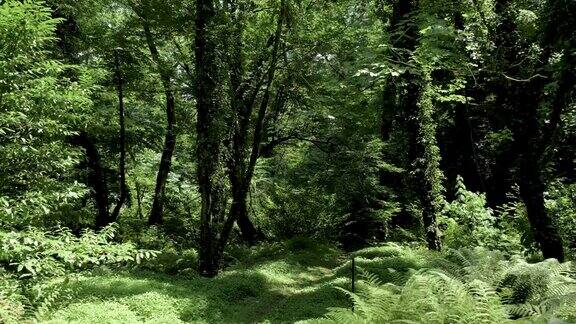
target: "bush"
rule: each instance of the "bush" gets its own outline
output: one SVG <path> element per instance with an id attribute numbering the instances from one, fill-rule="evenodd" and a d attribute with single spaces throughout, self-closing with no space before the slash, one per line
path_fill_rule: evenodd
<path id="1" fill-rule="evenodd" d="M 509 226 L 505 214 L 499 219 L 495 217 L 492 209 L 486 207 L 486 199 L 484 194 L 480 194 L 468 191 L 465 186 L 462 178 L 459 175 L 456 186 L 457 198 L 445 206 L 444 215 L 440 220 L 441 226 L 445 227 L 444 234 L 444 244 L 448 247 L 454 248 L 479 246 L 494 250 L 508 251 L 514 253 L 521 252 L 520 235 L 513 227 Z"/>
<path id="2" fill-rule="evenodd" d="M 13 313 L 18 317 L 25 315 L 41 316 L 59 297 L 60 293 L 65 293 L 66 284 L 77 271 L 105 265 L 123 266 L 137 264 L 146 259 L 152 258 L 156 255 L 156 251 L 139 249 L 132 243 L 116 243 L 112 241 L 115 235 L 115 226 L 111 225 L 97 233 L 89 230 L 85 231 L 79 236 L 74 236 L 68 228 L 58 227 L 51 231 L 46 231 L 32 228 L 26 231 L 16 232 L 10 232 L 0 231 L 0 263 L 4 266 L 5 272 L 3 273 L 4 285 L 11 289 L 2 290 L 6 296 L 2 296 L 2 310 L 9 307 L 8 318 Z M 16 306 L 6 306 L 7 301 L 23 301 L 22 305 L 30 305 L 26 315 L 19 310 L 18 304 L 11 303 Z"/>
<path id="3" fill-rule="evenodd" d="M 576 184 L 568 184 L 556 183 L 551 186 L 549 190 L 549 194 L 547 198 L 546 203 L 549 213 L 551 214 L 566 246 L 572 254 L 576 254 Z"/>

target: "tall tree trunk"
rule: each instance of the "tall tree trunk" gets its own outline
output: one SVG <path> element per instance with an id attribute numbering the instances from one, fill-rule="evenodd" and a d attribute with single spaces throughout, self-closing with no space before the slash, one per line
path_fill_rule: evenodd
<path id="1" fill-rule="evenodd" d="M 433 119 L 433 103 L 426 87 L 428 82 L 422 76 L 418 76 L 411 73 L 406 73 L 401 76 L 406 86 L 396 91 L 399 97 L 395 111 L 401 112 L 405 117 L 402 123 L 409 139 L 409 147 L 408 158 L 412 163 L 413 172 L 409 186 L 417 192 L 422 208 L 422 221 L 424 226 L 425 238 L 429 248 L 433 250 L 440 250 L 441 244 L 436 219 L 441 207 L 442 193 L 442 174 L 439 167 L 440 153 L 437 145 L 435 121 Z M 389 32 L 394 35 L 401 35 L 391 42 L 393 46 L 402 50 L 400 60 L 404 62 L 410 61 L 413 53 L 416 49 L 418 38 L 418 27 L 409 21 L 410 17 L 417 12 L 419 5 L 418 0 L 408 0 L 404 1 L 397 1 L 394 5 L 389 27 Z M 392 99 L 386 102 L 394 102 Z M 387 91 L 391 94 L 395 92 Z"/>
<path id="2" fill-rule="evenodd" d="M 436 138 L 436 123 L 433 118 L 433 112 L 434 108 L 431 90 L 429 84 L 425 81 L 427 83 L 421 91 L 421 95 L 417 105 L 418 113 L 417 117 L 418 137 L 418 158 L 415 163 L 418 186 L 421 190 L 420 195 L 420 200 L 422 208 L 422 216 L 426 241 L 430 250 L 441 250 L 441 244 L 439 232 L 437 224 L 437 218 L 440 214 L 443 207 L 443 189 L 442 180 L 443 176 L 440 167 L 440 153 Z"/>
<path id="3" fill-rule="evenodd" d="M 215 252 L 215 236 L 213 224 L 216 205 L 213 199 L 214 192 L 213 177 L 216 174 L 220 152 L 219 146 L 220 142 L 216 120 L 218 113 L 216 101 L 216 79 L 217 75 L 216 56 L 216 46 L 214 38 L 210 32 L 215 22 L 215 10 L 213 0 L 196 0 L 195 35 L 196 85 L 197 131 L 197 147 L 196 151 L 198 184 L 201 197 L 199 264 L 199 272 L 202 276 L 213 277 L 218 273 L 218 261 Z"/>
<path id="4" fill-rule="evenodd" d="M 419 90 L 417 84 L 416 76 L 412 74 L 403 74 L 387 84 L 383 94 L 383 101 L 381 115 L 381 129 L 380 136 L 383 141 L 388 141 L 393 127 L 401 129 L 407 150 L 398 163 L 405 169 L 410 170 L 412 162 L 417 158 L 417 124 L 412 112 L 415 111 L 418 100 Z M 408 62 L 411 57 L 411 52 L 415 50 L 417 38 L 417 31 L 414 26 L 409 23 L 410 15 L 415 12 L 417 5 L 413 0 L 406 1 L 396 1 L 393 6 L 391 16 L 381 16 L 382 23 L 388 24 L 386 31 L 389 35 L 399 35 L 390 39 L 392 47 L 401 49 L 401 51 L 390 51 L 389 55 L 397 55 L 397 61 Z M 402 224 L 410 224 L 412 221 L 409 210 L 413 200 L 413 193 L 419 195 L 418 189 L 412 176 L 396 178 L 385 172 L 380 175 L 381 185 L 390 185 L 390 181 L 399 189 L 402 208 L 399 218 L 395 222 Z M 383 5 L 386 1 L 380 1 Z M 404 88 L 400 85 L 405 83 Z"/>
<path id="5" fill-rule="evenodd" d="M 541 126 L 539 119 L 540 107 L 546 100 L 546 83 L 542 78 L 534 77 L 522 82 L 505 80 L 503 84 L 507 91 L 502 95 L 513 113 L 514 118 L 510 124 L 513 131 L 515 146 L 519 154 L 518 162 L 519 166 L 518 179 L 521 197 L 524 202 L 533 235 L 545 258 L 555 258 L 563 262 L 564 256 L 562 239 L 545 207 L 544 194 L 546 187 L 543 177 L 543 171 L 547 163 L 546 154 L 553 142 L 552 138 L 559 123 L 562 112 L 568 104 L 565 99 L 574 89 L 576 79 L 571 71 L 575 66 L 576 57 L 572 53 L 576 40 L 574 35 L 576 22 L 572 14 L 576 9 L 575 1 L 558 0 L 547 2 L 548 15 L 541 44 L 542 50 L 538 61 L 542 63 L 531 72 L 546 74 L 549 60 L 555 50 L 561 50 L 563 54 L 560 74 L 554 96 L 550 103 L 552 109 L 547 126 Z M 520 76 L 523 68 L 514 63 L 519 61 L 517 53 L 521 52 L 517 45 L 519 41 L 513 37 L 516 27 L 515 20 L 509 9 L 510 0 L 501 0 L 496 2 L 496 11 L 503 17 L 502 22 L 494 33 L 497 47 L 505 49 L 500 58 L 505 62 L 506 67 L 513 66 L 507 73 L 513 73 Z"/>
<path id="6" fill-rule="evenodd" d="M 541 90 L 541 85 L 534 85 L 518 86 L 518 96 L 515 101 L 517 113 L 515 117 L 518 121 L 513 127 L 515 147 L 519 153 L 518 162 L 518 183 L 520 191 L 520 196 L 525 205 L 528 218 L 535 241 L 540 245 L 544 258 L 557 258 L 560 262 L 564 260 L 562 240 L 545 206 L 544 195 L 546 188 L 542 172 L 543 167 L 542 154 L 538 149 L 541 138 L 541 132 L 538 119 L 539 94 Z M 535 95 L 525 95 L 530 92 Z"/>
<path id="7" fill-rule="evenodd" d="M 233 121 L 233 134 L 230 142 L 231 158 L 228 162 L 229 176 L 233 194 L 233 202 L 229 215 L 239 226 L 243 239 L 250 244 L 256 243 L 258 239 L 258 232 L 248 215 L 247 201 L 250 186 L 262 141 L 270 99 L 271 86 L 274 80 L 279 55 L 280 41 L 285 16 L 285 0 L 281 0 L 280 9 L 275 31 L 268 44 L 272 46 L 270 63 L 266 74 L 261 73 L 264 61 L 260 60 L 255 64 L 256 70 L 250 86 L 246 87 L 243 83 L 244 72 L 242 58 L 242 22 L 236 22 L 233 32 L 232 54 L 230 58 L 230 82 L 233 94 L 232 105 L 235 110 L 235 117 Z M 250 128 L 252 114 L 258 93 L 262 86 L 264 82 L 263 94 L 261 98 L 250 145 L 248 135 Z M 231 225 L 225 223 L 221 237 L 221 249 L 228 238 Z M 237 9 L 234 4 L 231 8 L 233 16 Z"/>
<path id="8" fill-rule="evenodd" d="M 167 122 L 163 150 L 156 179 L 156 183 L 153 197 L 153 201 L 148 221 L 149 226 L 163 223 L 163 209 L 165 186 L 171 168 L 172 158 L 176 145 L 175 122 L 175 101 L 174 94 L 172 89 L 171 72 L 164 62 L 161 59 L 153 38 L 148 22 L 144 19 L 143 27 L 147 43 L 153 60 L 159 72 L 164 90 L 166 102 L 166 112 Z"/>
<path id="9" fill-rule="evenodd" d="M 248 163 L 240 190 L 239 199 L 238 203 L 243 205 L 239 209 L 238 218 L 237 218 L 239 226 L 243 229 L 243 237 L 250 242 L 254 242 L 257 240 L 258 232 L 248 217 L 247 210 L 247 197 L 257 161 L 260 156 L 260 149 L 262 142 L 270 99 L 271 88 L 274 78 L 277 66 L 279 51 L 281 34 L 284 20 L 285 0 L 282 0 L 280 6 L 281 6 L 278 19 L 277 27 L 275 33 L 271 60 L 266 83 L 257 116 L 252 139 L 252 145 L 249 158 Z"/>
<path id="10" fill-rule="evenodd" d="M 555 134 L 560 122 L 561 116 L 569 104 L 568 98 L 575 91 L 576 77 L 572 71 L 576 66 L 576 55 L 569 52 L 573 50 L 569 47 L 564 51 L 563 64 L 563 69 L 559 75 L 557 83 L 557 88 L 551 103 L 552 110 L 549 116 L 547 125 L 542 127 L 537 119 L 540 102 L 534 98 L 528 101 L 519 100 L 518 115 L 522 122 L 516 129 L 516 141 L 521 153 L 519 164 L 519 184 L 521 197 L 526 207 L 527 214 L 535 240 L 540 246 L 544 258 L 555 258 L 560 261 L 564 261 L 563 241 L 552 219 L 545 206 L 544 195 L 546 184 L 543 179 L 545 167 L 549 159 L 548 153 L 553 146 Z M 543 85 L 536 84 L 539 89 L 543 92 Z M 576 46 L 576 36 L 571 43 Z M 527 90 L 537 92 L 532 87 Z M 531 96 L 524 96 L 525 99 Z"/>
<path id="11" fill-rule="evenodd" d="M 174 119 L 172 117 L 167 128 L 165 136 L 164 145 L 156 180 L 156 184 L 153 197 L 153 201 L 148 221 L 148 225 L 155 225 L 163 223 L 163 210 L 165 187 L 168 176 L 171 168 L 172 158 L 176 144 L 176 135 L 174 131 Z M 174 115 L 174 98 L 170 92 L 170 95 L 167 94 L 166 104 L 167 108 L 166 109 L 168 114 Z"/>
<path id="12" fill-rule="evenodd" d="M 120 130 L 119 139 L 120 149 L 119 172 L 119 197 L 115 207 L 111 215 L 111 221 L 117 221 L 121 209 L 127 198 L 126 171 L 126 142 L 125 119 L 124 99 L 123 90 L 123 82 L 118 50 L 116 50 L 115 57 L 115 64 L 117 87 L 119 106 L 119 126 Z"/>
<path id="13" fill-rule="evenodd" d="M 106 178 L 101 165 L 101 161 L 99 153 L 95 145 L 86 132 L 81 132 L 77 135 L 73 136 L 70 140 L 72 144 L 80 147 L 85 150 L 85 156 L 87 167 L 89 170 L 88 181 L 88 185 L 91 189 L 91 193 L 95 201 L 98 212 L 95 223 L 95 228 L 101 228 L 111 223 L 112 221 L 108 210 L 109 206 L 108 197 L 108 190 Z"/>

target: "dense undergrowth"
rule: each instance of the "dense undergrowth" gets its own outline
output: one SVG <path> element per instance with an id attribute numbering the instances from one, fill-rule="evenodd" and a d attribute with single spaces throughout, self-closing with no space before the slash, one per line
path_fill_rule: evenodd
<path id="1" fill-rule="evenodd" d="M 216 279 L 207 279 L 183 268 L 176 274 L 171 275 L 150 270 L 154 261 L 119 272 L 106 267 L 78 276 L 65 284 L 67 293 L 56 299 L 50 311 L 35 315 L 40 322 L 59 323 L 171 323 L 186 322 L 217 323 L 304 322 L 335 323 L 504 323 L 510 321 L 541 323 L 555 321 L 559 323 L 576 321 L 576 274 L 571 263 L 561 263 L 551 260 L 530 264 L 518 256 L 506 257 L 501 253 L 480 248 L 451 250 L 441 253 L 431 252 L 419 247 L 402 246 L 391 244 L 364 249 L 348 255 L 334 248 L 305 239 L 295 239 L 282 244 L 263 245 L 256 248 L 238 248 L 230 252 L 231 265 Z M 356 292 L 351 292 L 351 257 L 355 258 L 357 273 Z M 3 299 L 3 307 L 9 304 Z"/>
<path id="2" fill-rule="evenodd" d="M 515 320 L 522 322 L 576 322 L 576 278 L 573 265 L 569 262 L 561 264 L 552 259 L 530 264 L 518 256 L 507 258 L 501 253 L 480 248 L 449 250 L 441 254 L 418 249 L 390 245 L 361 250 L 355 253 L 363 273 L 357 293 L 342 289 L 353 301 L 353 311 L 349 308 L 332 309 L 323 319 L 313 322 L 392 323 L 503 323 Z M 349 263 L 342 268 L 349 268 Z"/>
<path id="3" fill-rule="evenodd" d="M 461 184 L 457 199 L 446 205 L 445 216 L 440 220 L 445 226 L 443 252 L 428 251 L 421 242 L 390 243 L 371 246 L 351 253 L 340 250 L 332 243 L 301 237 L 274 243 L 262 243 L 250 248 L 240 244 L 230 245 L 226 250 L 222 273 L 215 278 L 203 278 L 197 273 L 198 255 L 196 250 L 160 228 L 153 227 L 145 231 L 133 232 L 110 226 L 99 232 L 87 231 L 76 234 L 62 227 L 47 231 L 31 228 L 25 231 L 0 231 L 0 260 L 4 267 L 0 275 L 0 318 L 7 323 L 27 321 L 58 323 L 175 323 L 182 322 L 217 323 L 305 322 L 334 323 L 502 323 L 514 321 L 536 323 L 576 322 L 576 270 L 571 262 L 559 263 L 553 259 L 542 260 L 521 237 L 516 229 L 522 218 L 522 208 L 510 209 L 511 217 L 500 212 L 498 218 L 485 204 L 484 196 L 469 192 Z M 355 265 L 355 288 L 352 292 L 352 258 Z"/>

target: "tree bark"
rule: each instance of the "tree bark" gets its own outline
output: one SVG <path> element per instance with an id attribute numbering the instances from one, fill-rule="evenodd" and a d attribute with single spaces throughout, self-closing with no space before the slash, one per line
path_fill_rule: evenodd
<path id="1" fill-rule="evenodd" d="M 199 264 L 199 272 L 202 276 L 213 277 L 218 273 L 218 262 L 215 251 L 215 236 L 213 223 L 216 206 L 213 199 L 214 192 L 213 177 L 216 173 L 220 152 L 219 147 L 220 143 L 216 120 L 218 112 L 216 101 L 216 79 L 217 75 L 216 56 L 216 47 L 214 37 L 209 33 L 215 22 L 215 10 L 213 0 L 196 0 L 195 32 L 196 92 L 197 126 L 197 147 L 196 151 L 198 184 L 201 197 Z"/>
<path id="2" fill-rule="evenodd" d="M 109 207 L 107 182 L 103 170 L 99 153 L 95 145 L 86 132 L 83 131 L 74 136 L 70 140 L 71 144 L 84 148 L 87 167 L 89 170 L 88 181 L 88 185 L 91 189 L 91 193 L 95 201 L 98 212 L 95 222 L 95 227 L 99 229 L 106 226 L 112 222 L 108 209 Z"/>
<path id="3" fill-rule="evenodd" d="M 539 244 L 544 258 L 554 258 L 561 262 L 564 262 L 564 255 L 562 239 L 547 212 L 544 200 L 545 183 L 542 181 L 536 157 L 528 153 L 521 158 L 520 165 L 520 180 L 519 184 L 521 197 L 525 205 L 529 222 L 532 230 L 535 241 Z"/>
<path id="4" fill-rule="evenodd" d="M 563 241 L 559 233 L 545 207 L 544 194 L 547 185 L 543 179 L 543 171 L 546 165 L 546 153 L 551 147 L 553 135 L 559 123 L 561 115 L 567 104 L 565 97 L 573 91 L 576 79 L 570 71 L 575 65 L 574 55 L 571 53 L 576 41 L 573 35 L 576 22 L 570 13 L 576 10 L 576 4 L 572 1 L 559 0 L 548 2 L 548 15 L 541 44 L 543 50 L 538 61 L 542 63 L 534 69 L 533 73 L 547 74 L 547 65 L 554 50 L 563 50 L 563 64 L 554 98 L 551 102 L 552 110 L 548 126 L 543 127 L 538 119 L 540 106 L 546 101 L 545 81 L 541 78 L 532 78 L 525 82 L 505 80 L 503 84 L 506 90 L 502 95 L 513 113 L 513 119 L 510 126 L 513 131 L 515 148 L 519 154 L 518 163 L 519 167 L 518 178 L 521 197 L 526 207 L 527 215 L 535 241 L 539 244 L 544 258 L 554 258 L 564 261 Z M 501 0 L 496 3 L 497 13 L 503 17 L 498 29 L 494 32 L 496 45 L 503 50 L 499 58 L 508 66 L 516 66 L 509 71 L 518 75 L 522 72 L 515 62 L 519 60 L 517 53 L 521 52 L 513 35 L 516 27 L 514 18 L 509 11 L 510 0 Z"/>
<path id="5" fill-rule="evenodd" d="M 388 94 L 398 94 L 398 100 L 386 100 L 387 104 L 396 102 L 397 107 L 393 109 L 406 117 L 401 121 L 409 139 L 409 149 L 407 157 L 413 171 L 409 186 L 418 194 L 422 209 L 422 220 L 424 227 L 425 239 L 430 250 L 441 250 L 441 243 L 435 217 L 440 213 L 442 194 L 441 172 L 439 166 L 439 155 L 436 137 L 436 128 L 432 112 L 432 100 L 424 88 L 427 82 L 422 75 L 418 76 L 411 73 L 406 73 L 401 76 L 406 86 L 395 91 L 387 90 Z M 418 39 L 417 26 L 410 24 L 408 19 L 418 10 L 419 2 L 415 0 L 408 0 L 404 1 L 397 1 L 394 5 L 389 27 L 389 34 L 402 35 L 391 42 L 395 48 L 402 49 L 400 61 L 409 62 L 417 46 Z M 388 136 L 384 132 L 382 136 Z"/>
<path id="6" fill-rule="evenodd" d="M 171 72 L 162 60 L 155 44 L 148 22 L 144 17 L 143 26 L 147 44 L 153 60 L 159 72 L 164 90 L 166 101 L 166 111 L 167 123 L 163 149 L 156 179 L 156 183 L 153 197 L 153 201 L 148 221 L 148 225 L 157 225 L 163 223 L 163 209 L 165 186 L 171 168 L 172 158 L 176 145 L 175 122 L 175 101 L 174 94 L 172 89 Z"/>
<path id="7" fill-rule="evenodd" d="M 119 106 L 119 126 L 120 130 L 119 139 L 120 149 L 119 172 L 119 197 L 116 205 L 111 215 L 111 221 L 117 221 L 121 209 L 127 198 L 126 171 L 126 141 L 125 118 L 123 87 L 122 75 L 118 51 L 115 52 L 115 64 L 117 87 Z"/>
<path id="8" fill-rule="evenodd" d="M 270 62 L 267 73 L 263 76 L 262 69 L 264 62 L 263 58 L 255 64 L 254 78 L 250 80 L 243 80 L 244 76 L 242 57 L 242 34 L 241 23 L 236 22 L 239 26 L 234 26 L 232 47 L 230 61 L 230 79 L 232 98 L 232 105 L 234 109 L 233 132 L 230 144 L 231 157 L 228 162 L 229 176 L 233 194 L 233 202 L 229 216 L 235 220 L 240 228 L 244 240 L 250 244 L 255 244 L 258 239 L 258 232 L 248 216 L 247 198 L 256 163 L 260 155 L 259 152 L 265 127 L 270 98 L 271 86 L 274 80 L 277 65 L 281 34 L 284 20 L 285 0 L 281 0 L 280 10 L 275 32 L 272 36 L 268 45 L 272 46 Z M 251 144 L 248 135 L 257 95 L 262 86 L 263 81 L 261 74 L 265 79 L 263 93 L 254 125 Z M 231 228 L 230 224 L 225 223 L 221 240 L 227 240 Z M 238 9 L 232 6 L 232 14 Z"/>
<path id="9" fill-rule="evenodd" d="M 545 207 L 544 194 L 546 188 L 542 172 L 544 164 L 542 160 L 543 154 L 538 149 L 542 140 L 538 117 L 539 98 L 542 85 L 535 85 L 519 86 L 518 95 L 515 102 L 516 117 L 519 121 L 513 127 L 515 147 L 519 153 L 518 162 L 518 183 L 520 191 L 520 197 L 525 204 L 527 215 L 535 241 L 537 242 L 545 258 L 557 258 L 560 262 L 564 260 L 562 240 L 552 220 Z M 525 95 L 531 93 L 537 95 Z"/>
<path id="10" fill-rule="evenodd" d="M 426 241 L 430 250 L 441 250 L 441 242 L 437 222 L 437 218 L 440 214 L 442 210 L 443 194 L 442 173 L 440 169 L 440 153 L 436 138 L 436 123 L 433 118 L 433 102 L 429 85 L 425 85 L 421 90 L 421 95 L 417 105 L 418 113 L 417 117 L 418 137 L 418 158 L 415 162 L 417 183 L 420 190 L 420 198 L 422 209 L 422 216 Z"/>

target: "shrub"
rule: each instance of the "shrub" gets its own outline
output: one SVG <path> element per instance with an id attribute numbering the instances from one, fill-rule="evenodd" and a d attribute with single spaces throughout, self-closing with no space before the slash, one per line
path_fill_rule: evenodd
<path id="1" fill-rule="evenodd" d="M 112 225 L 97 233 L 90 230 L 85 231 L 79 236 L 75 236 L 68 228 L 58 227 L 50 232 L 32 228 L 26 231 L 16 232 L 10 232 L 0 231 L 0 262 L 4 267 L 5 271 L 2 277 L 9 283 L 8 297 L 3 296 L 2 300 L 23 300 L 22 304 L 30 306 L 25 315 L 41 316 L 59 297 L 60 293 L 65 293 L 66 283 L 73 278 L 75 273 L 80 270 L 85 270 L 104 265 L 113 266 L 124 266 L 139 263 L 156 255 L 156 251 L 139 249 L 132 243 L 113 243 L 116 228 Z M 18 316 L 22 316 L 23 312 L 19 312 Z"/>
<path id="2" fill-rule="evenodd" d="M 452 248 L 481 246 L 493 250 L 497 250 L 515 252 L 521 252 L 520 234 L 506 223 L 506 216 L 502 216 L 500 220 L 494 216 L 493 210 L 487 207 L 485 195 L 468 191 L 465 186 L 462 178 L 458 175 L 456 187 L 457 195 L 456 199 L 445 206 L 444 215 L 440 221 L 445 228 L 444 235 L 444 244 Z"/>
<path id="3" fill-rule="evenodd" d="M 546 201 L 547 208 L 550 214 L 554 216 L 556 227 L 560 232 L 566 246 L 572 254 L 576 254 L 576 184 L 568 184 L 556 183 L 549 187 L 549 194 Z"/>

